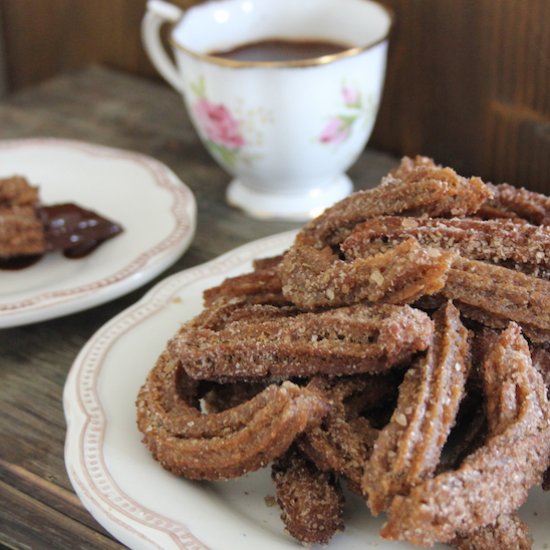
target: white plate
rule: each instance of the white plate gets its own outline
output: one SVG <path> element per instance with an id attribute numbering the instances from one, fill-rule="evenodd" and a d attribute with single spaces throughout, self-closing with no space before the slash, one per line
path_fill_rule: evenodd
<path id="1" fill-rule="evenodd" d="M 190 244 L 196 226 L 196 203 L 191 192 L 169 168 L 152 158 L 135 153 L 82 142 L 48 138 L 0 141 L 0 178 L 16 174 L 24 176 L 32 183 L 39 186 L 41 200 L 44 204 L 74 202 L 85 208 L 95 211 L 121 224 L 125 232 L 101 246 L 87 257 L 76 260 L 65 259 L 61 253 L 48 254 L 33 266 L 17 271 L 0 271 L 0 328 L 11 327 L 61 316 L 95 306 L 125 294 L 149 281 L 176 261 Z"/>
<path id="2" fill-rule="evenodd" d="M 284 532 L 277 505 L 268 507 L 264 497 L 274 494 L 269 471 L 265 470 L 229 482 L 203 483 L 190 482 L 172 475 L 153 460 L 143 444 L 135 422 L 135 400 L 139 388 L 168 339 L 175 333 L 181 322 L 194 316 L 202 309 L 202 291 L 230 276 L 250 270 L 252 258 L 273 255 L 284 250 L 291 243 L 294 233 L 290 232 L 252 242 L 206 264 L 175 274 L 158 284 L 144 298 L 109 322 L 94 335 L 77 357 L 68 377 L 64 392 L 64 408 L 68 425 L 65 452 L 66 467 L 74 488 L 84 504 L 101 524 L 127 546 L 136 549 L 168 549 L 264 550 L 297 549 L 302 547 Z M 356 550 L 375 547 L 381 550 L 413 548 L 407 545 L 385 542 L 376 535 L 383 519 L 371 519 L 362 500 L 353 497 L 347 504 L 344 532 L 335 536 L 329 550 Z M 550 496 L 536 489 L 522 511 L 522 516 L 527 520 L 536 539 L 535 550 L 542 550 L 550 539 Z"/>

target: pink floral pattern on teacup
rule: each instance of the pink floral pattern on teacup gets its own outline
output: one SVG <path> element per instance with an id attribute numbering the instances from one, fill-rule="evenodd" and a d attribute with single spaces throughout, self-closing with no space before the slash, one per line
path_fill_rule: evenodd
<path id="1" fill-rule="evenodd" d="M 361 93 L 356 87 L 344 83 L 340 90 L 341 105 L 338 114 L 330 116 L 318 137 L 318 141 L 323 144 L 331 144 L 336 145 L 345 141 L 350 137 L 353 128 L 355 124 L 360 118 L 366 114 L 366 110 Z"/>
<path id="2" fill-rule="evenodd" d="M 336 144 L 345 141 L 349 136 L 350 127 L 342 121 L 340 117 L 335 116 L 329 119 L 329 120 L 323 129 L 319 137 L 319 141 L 322 143 L 329 143 Z"/>
<path id="3" fill-rule="evenodd" d="M 214 104 L 205 99 L 200 98 L 194 105 L 194 111 L 198 122 L 207 138 L 218 144 L 231 149 L 237 149 L 245 145 L 245 139 L 240 133 L 240 124 L 233 116 L 226 106 L 219 104 Z"/>
<path id="4" fill-rule="evenodd" d="M 229 166 L 234 166 L 241 148 L 247 144 L 241 129 L 241 123 L 225 105 L 212 102 L 206 98 L 204 78 L 200 78 L 198 82 L 191 85 L 193 90 L 198 97 L 192 108 L 196 124 L 203 136 L 205 144 L 214 156 L 218 157 Z"/>

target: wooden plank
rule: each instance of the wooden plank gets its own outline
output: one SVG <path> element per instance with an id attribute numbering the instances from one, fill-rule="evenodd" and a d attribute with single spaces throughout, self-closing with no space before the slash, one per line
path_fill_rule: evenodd
<path id="1" fill-rule="evenodd" d="M 0 98 L 6 95 L 7 91 L 7 83 L 5 59 L 5 40 L 3 28 L 3 17 L 2 8 L 0 4 Z"/>
<path id="2" fill-rule="evenodd" d="M 0 516 L 0 543 L 12 548 L 27 548 L 35 550 L 46 550 L 67 548 L 81 548 L 111 550 L 119 550 L 124 547 L 108 536 L 79 523 L 72 521 L 62 514 L 12 487 L 0 480 L 0 508 L 3 512 Z"/>
<path id="3" fill-rule="evenodd" d="M 475 174 L 495 183 L 504 181 L 550 194 L 550 36 L 546 24 L 550 17 L 550 3 L 545 0 L 506 1 L 480 0 L 427 0 L 421 1 L 399 0 L 381 0 L 396 13 L 396 22 L 391 42 L 386 89 L 372 142 L 385 150 L 409 154 L 421 152 L 455 168 L 466 175 Z"/>
<path id="4" fill-rule="evenodd" d="M 8 49 L 8 76 L 11 90 L 17 90 L 41 81 L 56 74 L 94 63 L 100 63 L 141 75 L 156 76 L 156 72 L 148 60 L 141 44 L 140 25 L 145 9 L 145 0 L 53 0 L 38 2 L 34 0 L 2 0 L 5 17 L 5 30 Z M 185 8 L 198 1 L 197 0 L 173 0 L 173 3 Z"/>
<path id="5" fill-rule="evenodd" d="M 101 527 L 97 523 L 83 506 L 78 498 L 71 489 L 59 486 L 50 479 L 44 478 L 31 472 L 27 469 L 17 464 L 12 464 L 0 458 L 0 481 L 21 493 L 73 520 L 101 533 L 108 538 L 113 538 Z"/>

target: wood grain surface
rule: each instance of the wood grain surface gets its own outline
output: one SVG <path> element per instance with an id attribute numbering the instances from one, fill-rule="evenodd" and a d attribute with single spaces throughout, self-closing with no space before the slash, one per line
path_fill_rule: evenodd
<path id="1" fill-rule="evenodd" d="M 550 2 L 544 0 L 382 0 L 396 15 L 391 44 L 386 88 L 373 141 L 377 147 L 400 154 L 414 154 L 420 151 L 464 173 L 475 174 L 495 183 L 504 181 L 550 194 L 550 33 L 547 28 L 550 17 Z"/>
<path id="2" fill-rule="evenodd" d="M 118 313 L 135 302 L 154 284 L 171 273 L 199 264 L 248 241 L 295 227 L 292 223 L 254 220 L 225 204 L 224 195 L 229 178 L 210 158 L 192 130 L 179 96 L 163 85 L 99 67 L 91 67 L 47 81 L 39 86 L 21 91 L 0 104 L 0 139 L 45 136 L 82 140 L 137 151 L 154 157 L 169 166 L 194 192 L 198 205 L 198 227 L 192 246 L 173 266 L 147 285 L 107 304 L 62 318 L 22 327 L 0 330 L 0 548 L 21 549 L 113 549 L 122 547 L 101 528 L 79 502 L 66 475 L 63 454 L 65 427 L 62 404 L 62 392 L 67 374 L 79 350 L 97 329 Z M 368 149 L 349 172 L 359 188 L 373 186 L 398 160 L 394 157 Z"/>
<path id="3" fill-rule="evenodd" d="M 423 153 L 454 167 L 466 175 L 476 174 L 496 183 L 504 181 L 550 194 L 550 31 L 550 2 L 545 0 L 382 0 L 395 14 L 384 97 L 371 142 L 372 146 L 396 155 Z M 61 72 L 77 68 L 94 61 L 139 75 L 158 78 L 141 45 L 139 30 L 146 0 L 1 0 L 0 10 L 6 40 L 7 74 L 11 89 L 18 90 Z M 171 0 L 184 8 L 198 0 Z"/>

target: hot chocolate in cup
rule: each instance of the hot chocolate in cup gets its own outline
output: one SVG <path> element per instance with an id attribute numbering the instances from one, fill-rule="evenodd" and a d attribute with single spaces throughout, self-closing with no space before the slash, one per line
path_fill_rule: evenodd
<path id="1" fill-rule="evenodd" d="M 200 138 L 213 157 L 233 178 L 227 189 L 227 200 L 255 217 L 307 220 L 352 192 L 353 185 L 346 172 L 362 153 L 373 128 L 383 88 L 391 15 L 383 6 L 371 0 L 217 0 L 197 5 L 185 11 L 161 0 L 149 0 L 142 28 L 145 48 L 160 74 L 182 95 L 190 117 Z M 159 35 L 160 27 L 165 22 L 172 24 L 169 35 L 175 64 L 163 47 Z"/>

